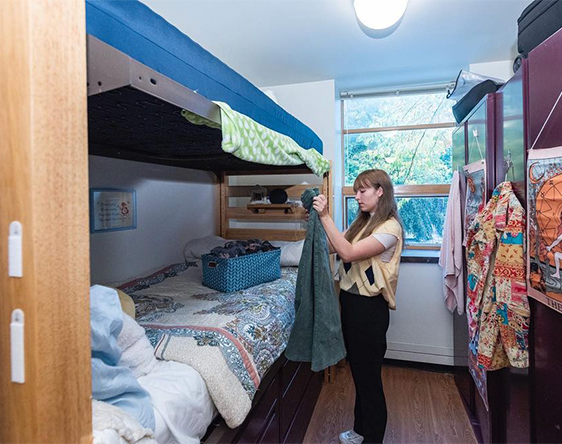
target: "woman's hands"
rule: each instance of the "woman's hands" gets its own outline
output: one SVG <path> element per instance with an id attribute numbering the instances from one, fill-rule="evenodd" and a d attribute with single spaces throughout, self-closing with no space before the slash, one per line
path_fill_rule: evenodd
<path id="1" fill-rule="evenodd" d="M 324 217 L 329 215 L 327 208 L 328 202 L 326 196 L 321 194 L 313 198 L 313 207 L 317 212 L 320 217 Z M 305 211 L 304 221 L 308 222 L 310 214 L 308 210 Z"/>
<path id="2" fill-rule="evenodd" d="M 328 202 L 327 197 L 321 194 L 313 198 L 313 208 L 315 209 L 321 219 L 322 218 L 328 216 L 329 216 L 328 209 Z"/>

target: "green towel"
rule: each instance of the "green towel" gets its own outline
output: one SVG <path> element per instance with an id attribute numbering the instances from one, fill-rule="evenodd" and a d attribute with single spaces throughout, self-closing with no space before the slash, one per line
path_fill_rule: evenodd
<path id="1" fill-rule="evenodd" d="M 215 128 L 222 128 L 222 150 L 243 160 L 258 163 L 272 165 L 295 165 L 306 164 L 314 174 L 321 176 L 330 169 L 329 161 L 313 148 L 307 150 L 302 148 L 291 138 L 270 129 L 258 123 L 252 119 L 231 109 L 225 102 L 214 102 L 221 108 L 221 126 L 209 120 L 196 115 L 186 110 L 182 110 L 182 116 L 192 123 L 199 125 L 205 125 Z"/>
<path id="2" fill-rule="evenodd" d="M 335 364 L 346 356 L 341 325 L 339 305 L 335 290 L 329 262 L 329 252 L 326 234 L 317 213 L 312 207 L 313 198 L 319 194 L 319 189 L 306 189 L 301 198 L 304 206 L 309 212 L 308 228 L 299 265 L 296 287 L 295 310 L 295 322 L 290 336 L 285 354 L 288 359 L 294 361 L 311 362 L 312 371 L 320 371 Z"/>

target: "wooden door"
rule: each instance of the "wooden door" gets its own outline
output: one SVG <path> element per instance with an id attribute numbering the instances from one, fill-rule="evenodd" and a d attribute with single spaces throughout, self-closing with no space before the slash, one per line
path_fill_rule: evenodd
<path id="1" fill-rule="evenodd" d="M 91 403 L 89 304 L 89 259 L 85 25 L 85 6 L 83 0 L 2 0 L 0 6 L 0 357 L 0 443 L 85 443 L 91 441 Z M 25 383 L 11 381 L 10 338 L 10 318 L 16 308 L 24 311 Z M 12 220 L 22 223 L 23 277 L 8 276 L 8 230 Z"/>

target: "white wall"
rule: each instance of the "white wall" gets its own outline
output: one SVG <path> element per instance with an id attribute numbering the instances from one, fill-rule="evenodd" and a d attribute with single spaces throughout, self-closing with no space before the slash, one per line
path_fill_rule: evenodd
<path id="1" fill-rule="evenodd" d="M 334 127 L 333 114 L 333 106 L 335 95 L 335 80 L 322 81 L 296 84 L 263 87 L 262 90 L 273 92 L 277 100 L 277 103 L 288 112 L 308 126 L 318 135 L 323 142 L 324 146 L 324 154 L 328 159 L 333 160 L 335 151 Z"/>
<path id="2" fill-rule="evenodd" d="M 453 365 L 453 315 L 445 308 L 442 289 L 442 269 L 436 264 L 402 263 L 400 267 L 400 272 L 397 290 L 397 310 L 391 311 L 390 326 L 387 336 L 388 347 L 386 357 L 390 359 L 395 359 L 446 365 Z"/>
<path id="3" fill-rule="evenodd" d="M 136 190 L 137 210 L 137 228 L 133 230 L 90 234 L 91 260 L 91 284 L 113 282 L 139 276 L 148 271 L 183 260 L 183 247 L 188 240 L 215 233 L 217 228 L 218 200 L 218 189 L 216 178 L 212 173 L 158 165 L 90 156 L 89 161 L 90 188 L 119 188 Z"/>
<path id="4" fill-rule="evenodd" d="M 332 162 L 333 180 L 334 187 L 333 192 L 336 199 L 334 218 L 337 224 L 341 225 L 342 216 L 341 211 L 342 162 L 340 137 L 341 133 L 340 123 L 334 111 L 336 104 L 339 108 L 339 103 L 336 99 L 336 89 L 334 80 L 321 81 L 297 84 L 265 87 L 261 90 L 272 92 L 280 106 L 308 126 L 319 136 L 323 143 L 323 155 Z"/>
<path id="5" fill-rule="evenodd" d="M 504 61 L 499 61 L 483 63 L 477 63 L 469 65 L 469 71 L 475 73 L 490 77 L 493 77 L 505 81 L 509 80 L 513 75 L 513 60 L 506 60 Z"/>

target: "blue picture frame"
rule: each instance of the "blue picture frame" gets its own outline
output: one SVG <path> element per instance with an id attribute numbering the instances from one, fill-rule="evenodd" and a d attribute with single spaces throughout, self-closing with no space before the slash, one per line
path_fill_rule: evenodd
<path id="1" fill-rule="evenodd" d="M 90 188 L 90 233 L 96 233 L 132 230 L 137 228 L 137 212 L 136 191 L 132 189 L 96 188 Z"/>

